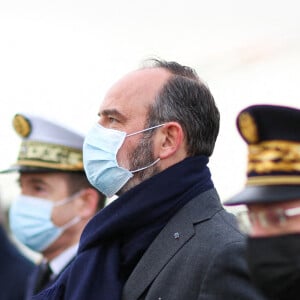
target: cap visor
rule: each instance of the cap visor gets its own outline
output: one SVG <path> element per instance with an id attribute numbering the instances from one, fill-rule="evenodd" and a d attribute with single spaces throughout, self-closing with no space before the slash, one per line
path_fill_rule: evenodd
<path id="1" fill-rule="evenodd" d="M 280 202 L 288 200 L 293 200 L 300 199 L 300 186 L 288 185 L 281 186 L 275 185 L 277 186 L 246 186 L 244 190 L 239 193 L 223 203 L 223 204 L 228 206 L 245 204 L 246 205 L 251 204 L 262 203 L 266 203 Z"/>
<path id="2" fill-rule="evenodd" d="M 55 169 L 38 167 L 25 166 L 21 166 L 15 165 L 16 166 L 11 166 L 10 168 L 3 170 L 0 171 L 0 174 L 5 174 L 9 173 L 18 172 L 23 173 L 21 172 L 30 173 L 41 173 L 60 172 L 67 172 L 67 171 Z"/>

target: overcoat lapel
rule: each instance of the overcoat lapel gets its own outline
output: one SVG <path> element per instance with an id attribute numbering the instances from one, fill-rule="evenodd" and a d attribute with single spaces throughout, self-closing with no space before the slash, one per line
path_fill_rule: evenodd
<path id="1" fill-rule="evenodd" d="M 193 224 L 209 219 L 216 209 L 221 209 L 217 196 L 215 190 L 210 190 L 192 200 L 179 211 L 169 222 L 159 234 L 149 247 L 131 274 L 124 287 L 122 300 L 135 300 L 139 298 L 155 278 L 176 253 L 195 233 Z M 217 197 L 216 199 L 206 199 L 213 195 Z M 204 194 L 206 195 L 204 200 Z"/>

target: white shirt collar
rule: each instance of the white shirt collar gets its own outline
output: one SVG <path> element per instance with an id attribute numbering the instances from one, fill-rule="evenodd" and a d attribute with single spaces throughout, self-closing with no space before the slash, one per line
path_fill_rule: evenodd
<path id="1" fill-rule="evenodd" d="M 53 273 L 53 274 L 58 275 L 68 264 L 75 256 L 79 245 L 77 244 L 68 248 L 59 255 L 53 259 L 49 262 L 50 267 Z"/>

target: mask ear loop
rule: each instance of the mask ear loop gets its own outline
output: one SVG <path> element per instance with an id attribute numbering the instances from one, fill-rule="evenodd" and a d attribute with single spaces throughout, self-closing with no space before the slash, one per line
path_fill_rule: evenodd
<path id="1" fill-rule="evenodd" d="M 157 128 L 164 126 L 166 123 L 162 123 L 164 124 L 158 124 L 160 125 L 153 126 L 149 128 L 144 129 L 130 134 L 127 134 L 126 137 L 128 137 L 141 133 Z"/>
<path id="2" fill-rule="evenodd" d="M 81 190 L 62 200 L 58 201 L 53 205 L 54 207 L 61 206 L 72 201 L 81 195 L 83 191 Z M 74 225 L 80 222 L 82 218 L 79 216 L 75 216 L 75 217 L 66 223 L 65 225 L 59 227 L 63 230 L 64 231 Z"/>
<path id="3" fill-rule="evenodd" d="M 65 231 L 67 229 L 80 222 L 81 221 L 81 217 L 80 216 L 76 216 L 64 225 L 60 227 L 61 229 Z"/>
<path id="4" fill-rule="evenodd" d="M 68 197 L 59 201 L 55 202 L 53 206 L 55 207 L 60 206 L 61 206 L 68 203 L 72 201 L 78 197 L 82 194 L 82 190 L 79 191 Z"/>
<path id="5" fill-rule="evenodd" d="M 129 172 L 134 173 L 135 173 L 146 169 L 153 166 L 154 165 L 161 160 L 159 159 L 161 158 L 157 158 L 155 161 L 148 165 L 144 167 L 131 171 Z"/>
<path id="6" fill-rule="evenodd" d="M 128 137 L 144 132 L 161 127 L 165 125 L 167 123 L 162 123 L 164 124 L 158 124 L 160 125 L 153 126 L 149 128 L 144 129 L 136 132 L 135 133 L 127 134 L 126 137 Z M 157 158 L 155 161 L 148 165 L 144 167 L 134 170 L 130 171 L 131 173 L 135 173 L 146 169 L 153 166 L 154 165 L 160 161 L 160 158 Z"/>

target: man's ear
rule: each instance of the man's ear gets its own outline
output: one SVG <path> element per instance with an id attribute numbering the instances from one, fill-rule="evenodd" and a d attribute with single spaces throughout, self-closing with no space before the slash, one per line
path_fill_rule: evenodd
<path id="1" fill-rule="evenodd" d="M 97 211 L 98 207 L 98 202 L 100 201 L 99 196 L 99 194 L 95 189 L 91 188 L 86 188 L 81 191 L 80 196 L 80 201 L 81 199 L 78 209 L 79 207 L 79 214 L 82 218 L 83 219 L 89 219 L 95 215 Z"/>
<path id="2" fill-rule="evenodd" d="M 159 156 L 162 160 L 163 159 L 167 158 L 174 154 L 181 149 L 185 148 L 184 147 L 183 140 L 184 142 L 184 136 L 182 128 L 180 124 L 176 122 L 168 122 L 163 126 L 159 132 Z"/>

